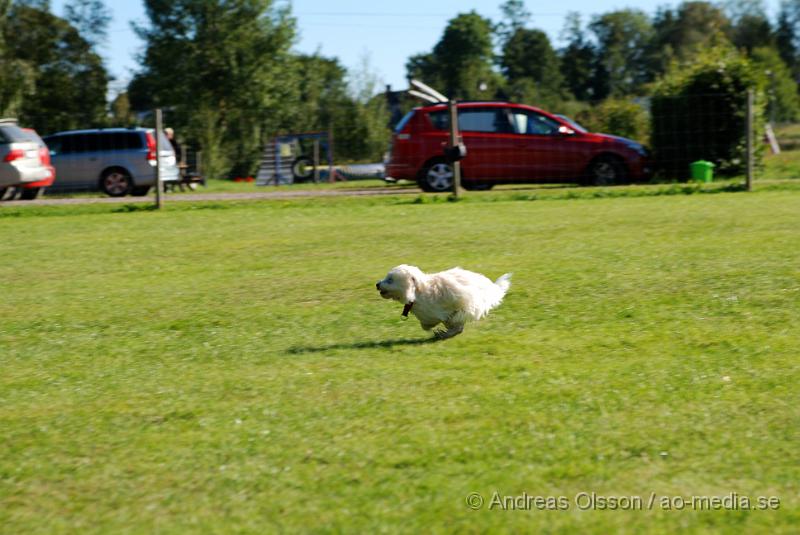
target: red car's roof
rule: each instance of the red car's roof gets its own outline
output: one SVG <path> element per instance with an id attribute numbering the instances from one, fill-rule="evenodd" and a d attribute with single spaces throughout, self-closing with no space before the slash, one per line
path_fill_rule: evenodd
<path id="1" fill-rule="evenodd" d="M 457 103 L 458 108 L 487 107 L 512 107 L 528 109 L 553 115 L 551 113 L 536 107 L 524 104 L 501 101 L 462 101 Z M 437 111 L 447 109 L 448 105 L 444 103 L 418 107 L 414 110 L 424 112 Z"/>

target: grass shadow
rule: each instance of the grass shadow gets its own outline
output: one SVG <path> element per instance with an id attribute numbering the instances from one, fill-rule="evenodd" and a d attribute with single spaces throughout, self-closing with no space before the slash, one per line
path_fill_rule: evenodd
<path id="1" fill-rule="evenodd" d="M 291 348 L 287 351 L 291 354 L 315 353 L 343 349 L 350 349 L 354 350 L 363 349 L 388 348 L 399 346 L 411 346 L 428 344 L 437 342 L 440 340 L 434 336 L 428 338 L 381 340 L 350 343 L 332 344 L 320 346 L 297 346 Z"/>

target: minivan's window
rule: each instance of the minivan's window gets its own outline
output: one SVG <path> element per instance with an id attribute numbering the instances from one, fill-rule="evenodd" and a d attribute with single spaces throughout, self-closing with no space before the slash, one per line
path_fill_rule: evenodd
<path id="1" fill-rule="evenodd" d="M 48 146 L 52 144 L 51 151 L 63 154 L 108 151 L 118 151 L 144 148 L 141 136 L 137 133 L 131 132 L 105 132 L 103 133 L 92 133 L 68 134 L 49 138 Z"/>
<path id="2" fill-rule="evenodd" d="M 470 108 L 458 110 L 459 122 L 460 131 L 471 132 L 498 133 L 512 133 L 512 127 L 508 120 L 507 111 L 503 108 Z M 445 130 L 449 129 L 449 113 L 447 109 L 430 113 L 430 118 L 434 127 L 439 130 Z"/>
<path id="3" fill-rule="evenodd" d="M 400 120 L 395 128 L 395 133 L 399 133 L 403 129 L 413 116 L 415 112 L 413 110 L 409 112 Z"/>
<path id="4" fill-rule="evenodd" d="M 526 111 L 515 111 L 511 114 L 514 125 L 514 131 L 518 134 L 541 135 L 558 135 L 560 124 L 553 120 L 543 115 Z"/>
<path id="5" fill-rule="evenodd" d="M 55 155 L 62 152 L 61 142 L 62 136 L 51 136 L 43 138 L 51 154 Z"/>

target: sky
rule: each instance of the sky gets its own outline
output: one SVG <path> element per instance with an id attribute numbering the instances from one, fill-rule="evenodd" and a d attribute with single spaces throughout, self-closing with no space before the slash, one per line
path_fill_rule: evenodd
<path id="1" fill-rule="evenodd" d="M 411 55 L 430 51 L 440 38 L 448 21 L 458 14 L 472 10 L 495 21 L 501 20 L 499 6 L 504 0 L 405 0 L 401 2 L 382 2 L 364 0 L 292 0 L 292 11 L 297 20 L 299 34 L 293 49 L 305 53 L 318 52 L 327 57 L 337 57 L 343 66 L 356 70 L 366 61 L 381 81 L 397 90 L 406 88 L 405 63 Z M 131 22 L 147 23 L 142 0 L 105 0 L 114 17 L 109 28 L 109 38 L 100 51 L 116 81 L 112 83 L 111 94 L 123 89 L 139 65 L 135 57 L 143 51 L 143 45 L 131 28 Z M 545 30 L 557 47 L 566 14 L 573 11 L 579 12 L 586 22 L 594 15 L 618 9 L 638 8 L 652 15 L 660 5 L 676 6 L 681 2 L 658 0 L 562 0 L 552 3 L 527 0 L 526 6 L 532 17 L 529 26 Z M 779 6 L 779 0 L 765 0 L 769 14 L 774 18 Z M 62 16 L 65 0 L 52 0 L 53 13 Z"/>

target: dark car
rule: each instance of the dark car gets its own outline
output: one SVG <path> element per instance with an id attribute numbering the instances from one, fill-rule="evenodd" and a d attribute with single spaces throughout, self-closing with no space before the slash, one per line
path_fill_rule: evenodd
<path id="1" fill-rule="evenodd" d="M 619 184 L 648 178 L 650 174 L 647 150 L 635 141 L 611 135 L 591 133 L 564 118 L 530 106 L 503 102 L 465 102 L 458 105 L 459 128 L 468 153 L 462 161 L 462 181 L 465 188 L 487 189 L 495 184 L 543 182 L 576 182 L 595 185 Z M 403 118 L 395 129 L 386 170 L 387 180 L 405 179 L 417 181 L 422 189 L 428 191 L 446 191 L 452 187 L 453 168 L 442 153 L 449 140 L 449 113 L 446 105 L 439 104 L 414 109 Z"/>

